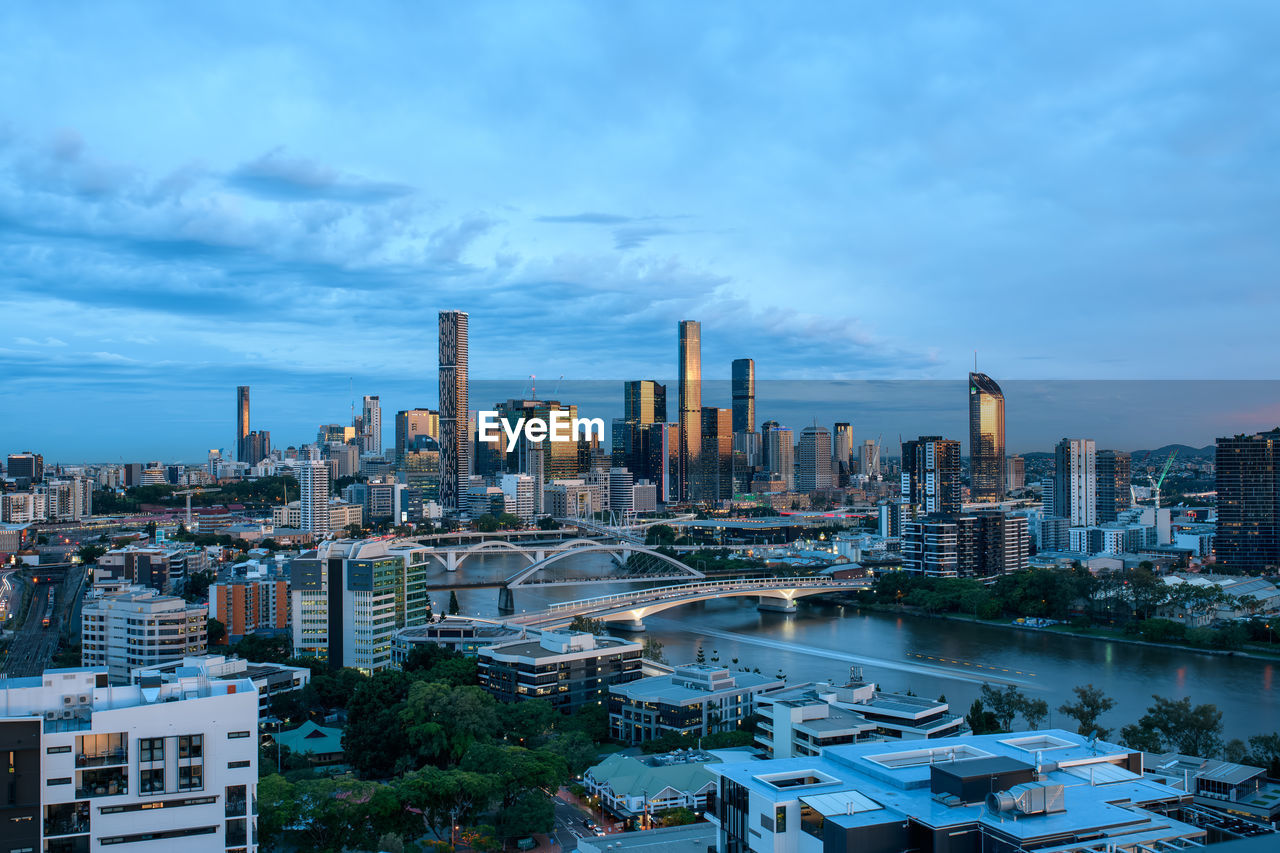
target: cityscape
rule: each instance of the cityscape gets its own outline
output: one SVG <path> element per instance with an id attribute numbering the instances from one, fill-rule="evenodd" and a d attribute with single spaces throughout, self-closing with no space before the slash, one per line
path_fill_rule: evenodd
<path id="1" fill-rule="evenodd" d="M 15 103 L 0 113 L 0 293 L 9 332 L 0 345 L 0 633 L 0 853 L 193 850 L 215 853 L 604 853 L 1257 853 L 1280 849 L 1280 406 L 1265 271 L 1274 267 L 1271 99 L 1273 10 L 1171 8 L 1157 29 L 1121 10 L 925 10 L 545 4 L 251 10 L 217 4 L 188 16 L 145 3 L 66 11 L 66 21 L 20 6 L 0 12 Z"/>

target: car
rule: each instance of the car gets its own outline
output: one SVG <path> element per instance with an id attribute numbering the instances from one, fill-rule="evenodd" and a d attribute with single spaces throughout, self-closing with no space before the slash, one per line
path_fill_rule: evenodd
<path id="1" fill-rule="evenodd" d="M 588 818 L 581 821 L 583 827 L 587 829 L 594 829 L 594 824 L 592 820 Z"/>

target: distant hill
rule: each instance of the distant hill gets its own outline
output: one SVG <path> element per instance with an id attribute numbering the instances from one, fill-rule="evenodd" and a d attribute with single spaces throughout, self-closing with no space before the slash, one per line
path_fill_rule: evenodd
<path id="1" fill-rule="evenodd" d="M 1152 450 L 1135 450 L 1129 452 L 1134 463 L 1144 462 L 1151 456 L 1162 459 L 1167 459 L 1169 455 L 1176 450 L 1180 460 L 1199 458 L 1211 460 L 1215 458 L 1216 449 L 1215 445 L 1209 445 L 1201 448 L 1197 448 L 1181 444 L 1173 444 Z M 1039 459 L 1052 459 L 1055 453 L 1051 452 L 1034 452 L 1021 454 L 1026 460 Z M 1105 449 L 1099 446 L 1098 450 Z"/>

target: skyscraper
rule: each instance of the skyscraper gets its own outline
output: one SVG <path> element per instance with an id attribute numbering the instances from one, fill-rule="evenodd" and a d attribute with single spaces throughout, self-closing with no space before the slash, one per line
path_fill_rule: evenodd
<path id="1" fill-rule="evenodd" d="M 799 445 L 799 453 L 796 468 L 796 491 L 806 493 L 832 488 L 832 466 L 831 433 L 824 427 L 813 425 L 802 430 Z"/>
<path id="2" fill-rule="evenodd" d="M 903 500 L 925 514 L 944 513 L 957 513 L 961 511 L 960 442 L 936 436 L 922 436 L 915 440 L 904 442 L 902 448 L 901 493 Z"/>
<path id="3" fill-rule="evenodd" d="M 397 463 L 403 459 L 406 452 L 415 449 L 418 436 L 425 436 L 439 441 L 439 412 L 428 409 L 420 408 L 398 411 L 395 417 L 395 455 Z"/>
<path id="4" fill-rule="evenodd" d="M 1258 573 L 1280 566 L 1280 473 L 1277 462 L 1280 457 L 1280 428 L 1264 433 L 1217 438 L 1216 444 L 1215 468 L 1218 513 L 1214 547 L 1217 562 L 1239 571 Z"/>
<path id="5" fill-rule="evenodd" d="M 1025 460 L 1020 456 L 1015 455 L 1008 458 L 1006 466 L 1006 488 L 1010 491 L 1019 491 L 1025 488 Z"/>
<path id="6" fill-rule="evenodd" d="M 665 438 L 667 411 L 665 386 L 653 380 L 624 381 L 624 417 L 613 421 L 612 450 L 612 467 L 625 467 L 636 480 L 648 480 L 656 484 L 666 481 L 666 460 L 661 448 Z"/>
<path id="7" fill-rule="evenodd" d="M 732 401 L 732 429 L 734 433 L 755 432 L 755 367 L 754 360 L 749 358 L 735 359 L 731 365 L 732 373 L 731 387 Z"/>
<path id="8" fill-rule="evenodd" d="M 770 450 L 769 433 L 780 426 L 776 420 L 768 420 L 761 424 L 761 463 L 766 470 L 772 471 L 770 456 Z"/>
<path id="9" fill-rule="evenodd" d="M 683 501 L 702 500 L 705 496 L 699 493 L 702 431 L 701 420 L 701 374 L 700 321 L 685 320 L 678 323 L 678 406 L 679 410 L 678 499 Z"/>
<path id="10" fill-rule="evenodd" d="M 782 480 L 785 491 L 792 491 L 795 487 L 795 451 L 793 434 L 790 428 L 778 425 L 775 423 L 767 433 L 767 443 L 768 471 Z"/>
<path id="11" fill-rule="evenodd" d="M 382 434 L 380 401 L 378 396 L 364 396 L 362 408 L 362 452 L 367 453 L 378 454 L 382 453 Z"/>
<path id="12" fill-rule="evenodd" d="M 729 409 L 703 407 L 701 411 L 701 482 L 699 490 L 702 500 L 712 501 L 732 499 L 733 493 L 732 438 L 732 414 Z"/>
<path id="13" fill-rule="evenodd" d="M 468 389 L 468 313 L 455 311 L 441 311 L 439 315 L 439 409 L 441 479 L 440 484 L 440 504 L 446 512 L 461 511 L 470 473 L 470 454 L 471 444 Z"/>
<path id="14" fill-rule="evenodd" d="M 300 492 L 300 529 L 313 533 L 318 540 L 330 531 L 329 495 L 330 491 L 329 467 L 325 461 L 308 460 L 300 463 L 294 469 L 299 482 Z"/>
<path id="15" fill-rule="evenodd" d="M 834 424 L 833 439 L 833 450 L 834 462 L 832 471 L 833 485 L 847 486 L 854 462 L 854 441 L 852 425 L 846 422 L 838 422 Z"/>
<path id="16" fill-rule="evenodd" d="M 969 374 L 969 415 L 971 499 L 975 502 L 997 502 L 1003 500 L 1006 493 L 1005 468 L 1005 399 L 999 386 L 987 375 L 975 372 Z"/>
<path id="17" fill-rule="evenodd" d="M 1090 439 L 1071 439 L 1063 438 L 1055 448 L 1055 462 L 1053 511 L 1056 516 L 1067 518 L 1071 527 L 1088 527 L 1098 524 L 1097 503 L 1097 479 L 1095 442 Z"/>
<path id="18" fill-rule="evenodd" d="M 259 460 L 248 460 L 249 448 L 247 444 L 247 440 L 250 430 L 250 386 L 237 386 L 237 440 L 236 445 L 237 451 L 236 460 L 242 462 L 255 462 Z"/>
<path id="19" fill-rule="evenodd" d="M 879 477 L 881 472 L 879 443 L 871 439 L 866 439 L 860 447 L 858 467 L 860 473 L 869 478 L 874 479 Z"/>
<path id="20" fill-rule="evenodd" d="M 640 424 L 665 422 L 667 417 L 666 386 L 653 380 L 633 380 L 624 382 L 624 420 Z"/>
<path id="21" fill-rule="evenodd" d="M 1113 450 L 1102 450 L 1097 453 L 1096 460 L 1097 482 L 1097 507 L 1098 523 L 1104 523 L 1116 521 L 1119 515 L 1131 507 L 1131 459 L 1129 453 Z"/>

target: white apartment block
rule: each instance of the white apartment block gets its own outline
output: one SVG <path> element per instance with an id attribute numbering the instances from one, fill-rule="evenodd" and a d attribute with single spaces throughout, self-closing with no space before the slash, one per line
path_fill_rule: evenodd
<path id="1" fill-rule="evenodd" d="M 0 800 L 0 850 L 52 853 L 94 853 L 101 850 L 180 850 L 187 853 L 251 853 L 256 851 L 258 698 L 251 680 L 209 681 L 201 672 L 167 684 L 152 676 L 139 685 L 109 687 L 107 672 L 102 669 L 50 669 L 40 677 L 0 679 L 0 754 L 8 754 L 8 796 Z"/>
<path id="2" fill-rule="evenodd" d="M 501 487 L 508 512 L 527 522 L 532 521 L 536 513 L 535 482 L 534 478 L 525 474 L 504 474 L 501 479 Z"/>
<path id="3" fill-rule="evenodd" d="M 134 586 L 123 592 L 91 600 L 83 606 L 81 631 L 82 661 L 84 667 L 104 667 L 113 684 L 129 683 L 133 669 L 181 659 L 186 656 L 204 654 L 207 646 L 207 606 L 189 603 L 176 596 L 163 595 L 154 590 Z"/>

